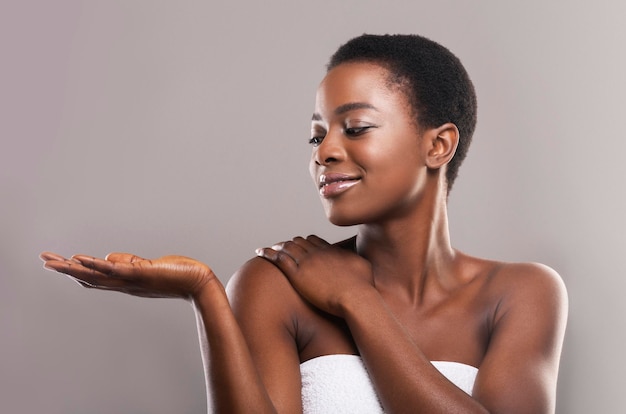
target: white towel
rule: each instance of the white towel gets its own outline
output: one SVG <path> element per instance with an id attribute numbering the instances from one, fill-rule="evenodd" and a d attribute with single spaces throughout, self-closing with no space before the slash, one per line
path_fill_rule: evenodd
<path id="1" fill-rule="evenodd" d="M 300 365 L 302 381 L 302 401 L 304 414 L 346 414 L 350 413 L 369 414 L 380 414 L 384 413 L 361 358 L 356 355 L 342 355 L 322 356 L 306 361 Z M 433 361 L 432 364 L 450 380 L 470 395 L 478 369 L 462 363 L 442 361 Z"/>

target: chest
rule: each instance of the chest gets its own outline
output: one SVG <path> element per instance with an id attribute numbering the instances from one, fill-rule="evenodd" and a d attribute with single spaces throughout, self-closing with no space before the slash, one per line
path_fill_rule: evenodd
<path id="1" fill-rule="evenodd" d="M 417 307 L 404 305 L 390 298 L 385 298 L 389 310 L 405 330 L 407 337 L 397 340 L 410 340 L 417 345 L 430 361 L 448 361 L 459 362 L 478 367 L 482 361 L 488 345 L 491 331 L 491 323 L 494 307 L 492 303 L 479 296 L 464 295 L 443 300 L 432 306 Z M 351 336 L 349 328 L 343 320 L 309 308 L 301 317 L 297 338 L 301 362 L 322 355 L 347 354 L 358 354 L 358 349 Z"/>

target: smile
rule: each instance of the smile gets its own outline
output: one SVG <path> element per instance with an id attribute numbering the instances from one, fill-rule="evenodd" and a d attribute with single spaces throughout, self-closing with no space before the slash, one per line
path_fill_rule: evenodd
<path id="1" fill-rule="evenodd" d="M 319 178 L 319 192 L 322 197 L 329 198 L 337 196 L 360 182 L 360 177 L 356 177 L 343 174 L 334 173 L 332 174 L 321 175 Z"/>

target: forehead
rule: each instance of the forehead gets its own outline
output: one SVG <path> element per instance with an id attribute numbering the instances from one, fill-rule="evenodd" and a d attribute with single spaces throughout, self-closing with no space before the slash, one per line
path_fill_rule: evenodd
<path id="1" fill-rule="evenodd" d="M 393 84 L 390 80 L 390 75 L 388 70 L 382 66 L 374 63 L 362 62 L 351 62 L 341 64 L 330 70 L 320 84 L 317 91 L 316 100 L 316 113 L 322 114 L 331 112 L 343 105 L 355 103 L 367 103 L 382 109 L 388 108 L 393 109 L 398 106 L 407 107 L 407 101 L 405 96 L 398 86 Z"/>

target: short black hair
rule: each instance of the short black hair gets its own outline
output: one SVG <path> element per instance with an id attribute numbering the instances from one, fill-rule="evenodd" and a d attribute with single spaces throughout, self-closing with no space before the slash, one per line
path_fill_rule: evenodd
<path id="1" fill-rule="evenodd" d="M 458 146 L 455 155 L 448 165 L 446 172 L 447 185 L 449 192 L 458 174 L 458 170 L 467 153 L 476 124 L 477 112 L 477 100 L 473 85 L 465 69 L 458 58 L 442 45 L 419 35 L 378 35 L 364 34 L 349 41 L 340 47 L 331 58 L 327 67 L 328 71 L 343 63 L 352 62 L 370 62 L 380 65 L 390 72 L 390 82 L 397 84 L 406 95 L 417 118 L 418 127 L 426 128 L 437 127 L 449 122 L 456 125 L 460 134 Z"/>

